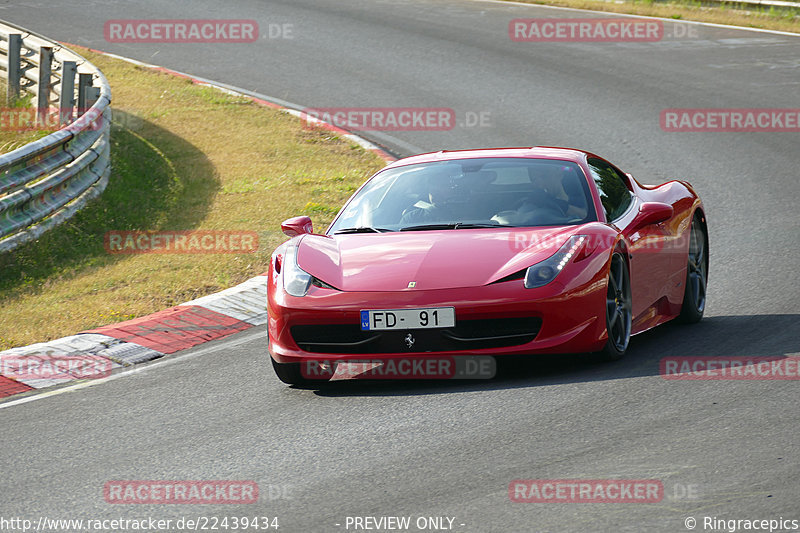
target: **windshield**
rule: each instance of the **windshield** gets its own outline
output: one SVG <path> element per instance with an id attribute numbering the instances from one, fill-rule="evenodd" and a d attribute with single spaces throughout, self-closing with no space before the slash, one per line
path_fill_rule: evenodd
<path id="1" fill-rule="evenodd" d="M 327 233 L 356 233 L 500 226 L 546 226 L 579 224 L 596 220 L 587 181 L 579 165 L 568 161 L 525 158 L 482 158 L 426 163 L 393 168 L 379 173 L 363 186 L 347 203 Z"/>

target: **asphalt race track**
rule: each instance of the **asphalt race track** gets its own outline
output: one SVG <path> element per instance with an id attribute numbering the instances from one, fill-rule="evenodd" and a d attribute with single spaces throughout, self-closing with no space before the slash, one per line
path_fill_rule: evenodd
<path id="1" fill-rule="evenodd" d="M 459 124 L 450 131 L 405 131 L 364 134 L 399 155 L 453 148 L 548 145 L 580 147 L 603 155 L 647 184 L 685 177 L 704 199 L 710 228 L 711 264 L 706 319 L 694 326 L 668 325 L 634 338 L 624 361 L 601 365 L 579 357 L 549 358 L 521 365 L 488 382 L 349 384 L 315 390 L 289 388 L 278 381 L 268 363 L 263 326 L 178 354 L 142 371 L 78 390 L 0 409 L 0 517 L 97 519 L 250 516 L 278 516 L 281 532 L 346 531 L 346 517 L 454 517 L 453 532 L 595 531 L 686 531 L 685 518 L 697 519 L 696 531 L 708 531 L 702 519 L 800 519 L 800 449 L 797 380 L 669 381 L 659 376 L 659 361 L 666 356 L 779 356 L 799 353 L 800 172 L 798 132 L 688 133 L 662 131 L 658 115 L 665 108 L 799 108 L 800 100 L 800 37 L 687 24 L 665 24 L 665 38 L 657 42 L 522 43 L 509 39 L 508 21 L 521 17 L 585 17 L 588 13 L 468 0 L 236 0 L 220 1 L 1 0 L 0 17 L 56 39 L 119 54 L 304 105 L 320 107 L 442 107 L 454 109 Z M 107 19 L 184 19 L 256 19 L 265 35 L 254 44 L 130 44 L 105 42 L 103 28 Z M 247 505 L 110 505 L 103 500 L 103 485 L 110 480 L 199 480 L 255 480 L 262 490 L 258 503 Z M 507 488 L 514 479 L 658 479 L 665 495 L 659 503 L 511 503 Z M 290 25 L 292 38 L 269 38 L 269 24 Z"/>

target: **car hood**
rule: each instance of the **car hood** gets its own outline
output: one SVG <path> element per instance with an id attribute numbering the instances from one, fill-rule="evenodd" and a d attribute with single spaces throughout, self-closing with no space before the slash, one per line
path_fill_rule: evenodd
<path id="1" fill-rule="evenodd" d="M 577 232 L 581 226 L 531 228 L 467 229 L 338 235 L 306 235 L 299 242 L 297 260 L 302 269 L 323 281 L 343 291 L 389 291 L 446 289 L 481 286 L 494 282 L 545 259 L 557 251 L 569 237 Z"/>

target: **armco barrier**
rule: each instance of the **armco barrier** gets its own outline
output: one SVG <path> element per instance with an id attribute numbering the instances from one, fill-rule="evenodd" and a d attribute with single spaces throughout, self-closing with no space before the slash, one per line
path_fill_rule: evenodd
<path id="1" fill-rule="evenodd" d="M 71 217 L 91 199 L 99 195 L 106 187 L 110 171 L 110 154 L 111 92 L 107 80 L 97 68 L 81 56 L 53 41 L 0 20 L 0 74 L 7 82 L 6 107 L 25 93 L 34 95 L 37 122 L 46 125 L 53 121 L 62 128 L 43 138 L 0 156 L 0 253 L 11 250 L 23 243 L 38 238 L 41 234 Z"/>

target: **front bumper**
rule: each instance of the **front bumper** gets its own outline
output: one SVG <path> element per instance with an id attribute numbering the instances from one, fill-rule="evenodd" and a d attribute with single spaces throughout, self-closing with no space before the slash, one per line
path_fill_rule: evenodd
<path id="1" fill-rule="evenodd" d="M 573 279 L 561 276 L 546 286 L 536 289 L 525 289 L 520 279 L 471 288 L 459 288 L 422 291 L 412 290 L 392 292 L 343 292 L 313 286 L 305 297 L 290 297 L 281 287 L 281 277 L 270 272 L 268 296 L 268 329 L 270 354 L 279 363 L 314 361 L 320 362 L 407 357 L 438 357 L 442 356 L 540 354 L 593 352 L 601 349 L 606 340 L 605 321 L 606 276 L 600 267 L 594 275 L 586 274 L 587 270 Z M 391 309 L 445 307 L 455 306 L 457 328 L 445 331 L 432 329 L 360 332 L 360 311 L 367 309 Z M 413 345 L 405 341 L 408 333 L 413 337 Z"/>

